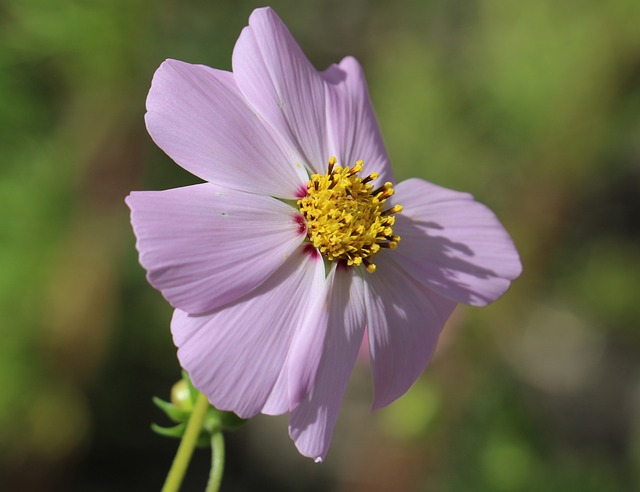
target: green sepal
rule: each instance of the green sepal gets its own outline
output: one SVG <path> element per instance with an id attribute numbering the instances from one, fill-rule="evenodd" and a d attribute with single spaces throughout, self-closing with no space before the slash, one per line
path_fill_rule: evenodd
<path id="1" fill-rule="evenodd" d="M 209 448 L 211 444 L 211 435 L 207 432 L 203 430 L 198 437 L 198 438 L 196 442 L 196 447 L 201 448 Z"/>
<path id="2" fill-rule="evenodd" d="M 182 378 L 173 386 L 171 403 L 158 397 L 153 397 L 153 403 L 165 413 L 169 419 L 178 424 L 172 427 L 163 427 L 156 424 L 151 425 L 152 430 L 160 435 L 175 438 L 182 438 L 200 393 L 193 385 L 187 373 L 182 370 Z M 206 412 L 201 431 L 195 445 L 199 447 L 208 447 L 212 436 L 219 432 L 234 430 L 248 422 L 231 412 L 221 411 L 210 405 Z"/>
<path id="3" fill-rule="evenodd" d="M 185 422 L 172 427 L 162 427 L 152 422 L 151 427 L 152 431 L 159 435 L 166 437 L 181 439 L 186 431 L 187 423 Z M 206 448 L 210 446 L 211 434 L 203 428 L 198 437 L 195 445 L 200 448 Z"/>
<path id="4" fill-rule="evenodd" d="M 158 407 L 174 422 L 179 423 L 187 421 L 191 413 L 190 411 L 185 410 L 178 408 L 173 404 L 154 396 L 152 400 L 154 404 Z"/>
<path id="5" fill-rule="evenodd" d="M 162 436 L 176 438 L 182 438 L 183 435 L 186 429 L 186 423 L 181 423 L 175 426 L 171 427 L 162 427 L 152 422 L 151 427 L 152 431 Z"/>
<path id="6" fill-rule="evenodd" d="M 244 419 L 232 412 L 227 412 L 219 411 L 220 415 L 221 425 L 222 430 L 235 430 L 247 423 L 249 419 Z"/>

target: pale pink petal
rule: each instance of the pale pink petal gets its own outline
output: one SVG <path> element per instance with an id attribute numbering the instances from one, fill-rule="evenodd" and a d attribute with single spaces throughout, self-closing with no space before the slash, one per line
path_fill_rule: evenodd
<path id="1" fill-rule="evenodd" d="M 196 388 L 206 395 L 211 403 L 218 409 L 234 412 L 243 418 L 249 418 L 261 412 L 272 391 L 286 360 L 291 345 L 296 333 L 304 324 L 318 297 L 323 292 L 325 280 L 324 265 L 319 255 L 308 255 L 304 246 L 300 246 L 289 258 L 285 264 L 261 285 L 247 296 L 212 313 L 195 316 L 176 309 L 171 325 L 174 342 L 178 348 L 178 358 L 182 367 L 188 372 Z"/>
<path id="2" fill-rule="evenodd" d="M 263 414 L 270 415 L 279 415 L 290 411 L 292 407 L 288 384 L 289 382 L 288 364 L 285 362 L 278 375 L 271 392 L 264 405 L 261 411 Z"/>
<path id="3" fill-rule="evenodd" d="M 324 290 L 317 293 L 315 303 L 308 309 L 308 321 L 297 332 L 291 344 L 287 360 L 280 373 L 269 398 L 263 408 L 262 413 L 270 415 L 276 415 L 290 411 L 298 405 L 302 399 L 306 397 L 310 387 L 313 383 L 322 352 L 323 341 L 325 336 L 330 287 L 332 283 L 333 275 L 333 270 L 324 285 Z M 308 243 L 306 247 L 310 254 L 321 255 Z"/>
<path id="4" fill-rule="evenodd" d="M 415 280 L 393 261 L 393 251 L 383 251 L 376 256 L 377 271 L 366 276 L 365 302 L 367 311 L 367 329 L 370 345 L 370 351 L 375 393 L 373 408 L 379 408 L 389 404 L 405 393 L 423 371 L 435 348 L 440 332 L 456 303 L 438 295 Z"/>
<path id="5" fill-rule="evenodd" d="M 131 218 L 140 255 L 140 262 L 147 271 L 149 282 L 160 291 L 173 306 L 193 314 L 211 311 L 249 293 L 279 268 L 305 237 L 304 219 L 294 208 L 274 198 L 228 189 L 209 183 L 162 191 L 133 192 L 125 199 L 132 212 Z"/>
<path id="6" fill-rule="evenodd" d="M 284 138 L 293 140 L 306 159 L 305 165 L 325 169 L 329 158 L 326 151 L 325 89 L 323 80 L 304 54 L 285 25 L 271 8 L 267 7 L 254 10 L 249 19 L 249 26 L 244 28 L 234 48 L 232 65 L 235 78 L 243 94 L 261 116 Z"/>
<path id="7" fill-rule="evenodd" d="M 363 336 L 365 320 L 364 287 L 362 277 L 354 270 L 338 266 L 331 274 L 327 308 L 317 319 L 314 328 L 316 335 L 309 334 L 306 347 L 302 344 L 298 346 L 296 361 L 290 363 L 290 377 L 301 385 L 292 392 L 304 397 L 291 413 L 289 432 L 301 454 L 322 462 L 327 453 L 345 390 L 357 357 Z"/>
<path id="8" fill-rule="evenodd" d="M 288 198 L 295 198 L 301 187 L 305 187 L 308 179 L 303 166 L 296 166 L 300 158 L 294 147 L 268 129 L 263 119 L 250 108 L 240 92 L 231 73 L 168 59 L 156 71 L 147 100 L 147 113 L 145 117 L 148 130 L 153 139 L 176 163 L 202 179 L 240 190 Z"/>
<path id="9" fill-rule="evenodd" d="M 492 211 L 474 200 L 471 195 L 447 189 L 419 179 L 410 179 L 396 185 L 392 202 L 401 204 L 404 208 L 397 218 L 394 233 L 400 235 L 401 240 L 397 249 L 393 252 L 394 258 L 402 267 L 424 285 L 455 301 L 477 306 L 483 306 L 495 300 L 507 290 L 512 280 L 519 276 L 522 268 L 518 254 L 510 237 Z"/>
<path id="10" fill-rule="evenodd" d="M 364 161 L 364 175 L 374 172 L 379 173 L 379 183 L 394 181 L 387 153 L 369 95 L 366 81 L 362 68 L 354 57 L 346 57 L 339 64 L 329 67 L 322 75 L 327 83 L 327 109 L 328 143 L 329 154 L 335 156 L 342 166 L 352 166 L 359 160 Z"/>

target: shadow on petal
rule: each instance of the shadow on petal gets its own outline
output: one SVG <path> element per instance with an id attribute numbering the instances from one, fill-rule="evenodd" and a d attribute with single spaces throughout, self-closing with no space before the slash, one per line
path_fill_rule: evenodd
<path id="1" fill-rule="evenodd" d="M 510 280 L 517 277 L 522 269 L 511 241 L 503 230 L 477 228 L 477 234 L 473 234 L 474 226 L 469 226 L 469 231 L 461 232 L 461 227 L 448 227 L 444 222 L 416 220 L 406 216 L 398 215 L 395 229 L 400 234 L 401 240 L 396 251 L 391 254 L 406 271 L 423 284 L 458 302 L 474 305 L 485 305 L 493 301 L 503 294 L 510 284 Z"/>

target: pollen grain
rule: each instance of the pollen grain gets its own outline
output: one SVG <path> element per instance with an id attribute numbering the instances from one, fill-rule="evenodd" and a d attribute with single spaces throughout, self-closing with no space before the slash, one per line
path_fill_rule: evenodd
<path id="1" fill-rule="evenodd" d="M 385 210 L 385 202 L 394 192 L 392 183 L 387 182 L 376 188 L 370 183 L 378 178 L 378 173 L 373 172 L 364 178 L 360 176 L 364 163 L 360 160 L 352 167 L 342 167 L 337 164 L 336 158 L 332 157 L 329 161 L 328 170 L 324 175 L 316 174 L 311 175 L 307 188 L 307 194 L 297 202 L 300 211 L 307 221 L 307 235 L 310 242 L 328 261 L 343 260 L 349 266 L 364 266 L 368 272 L 373 273 L 377 269 L 371 258 L 383 248 L 395 249 L 400 239 L 399 235 L 393 235 L 394 214 L 402 212 L 402 206 L 397 204 Z"/>

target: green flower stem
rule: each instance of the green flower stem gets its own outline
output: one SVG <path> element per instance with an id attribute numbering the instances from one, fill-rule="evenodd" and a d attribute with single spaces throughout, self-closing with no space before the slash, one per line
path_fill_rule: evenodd
<path id="1" fill-rule="evenodd" d="M 218 492 L 222 480 L 225 458 L 224 438 L 222 432 L 218 431 L 213 434 L 211 438 L 212 464 L 208 484 L 205 492 Z"/>
<path id="2" fill-rule="evenodd" d="M 178 492 L 188 466 L 202 428 L 205 415 L 209 406 L 208 400 L 203 394 L 199 394 L 191 416 L 189 420 L 184 434 L 162 490 L 162 492 Z"/>

